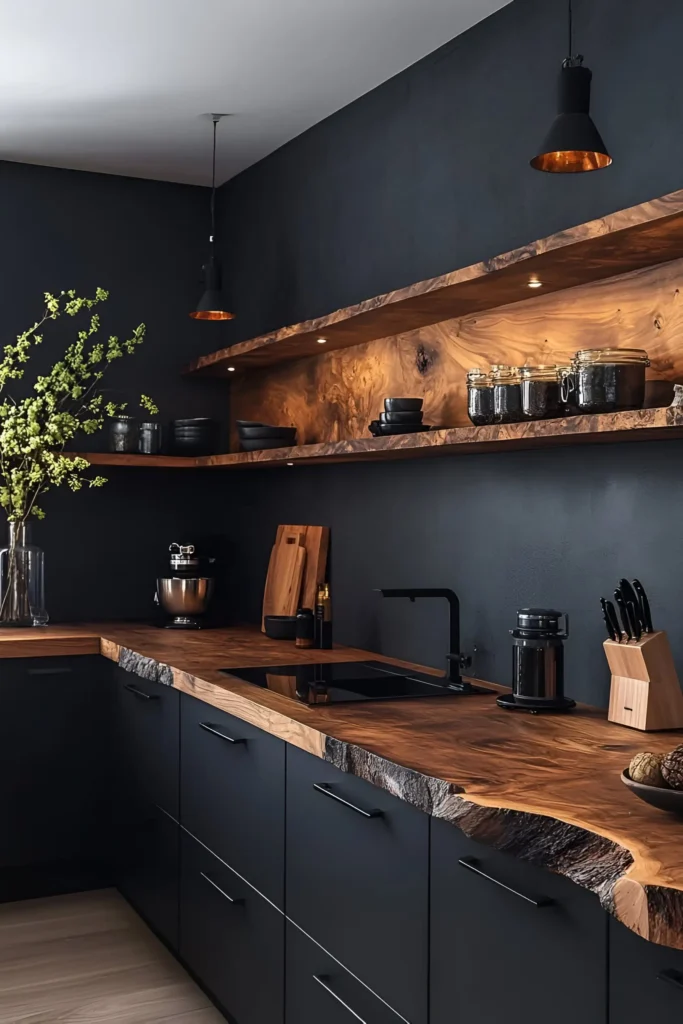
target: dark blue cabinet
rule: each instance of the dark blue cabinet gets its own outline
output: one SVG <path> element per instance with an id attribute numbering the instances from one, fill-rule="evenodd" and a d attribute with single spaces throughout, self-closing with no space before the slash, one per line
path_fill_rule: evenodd
<path id="1" fill-rule="evenodd" d="M 428 987 L 428 942 L 429 818 L 390 794 L 293 747 L 287 747 L 287 788 L 286 915 L 411 1024 L 426 1024 Z"/>
<path id="2" fill-rule="evenodd" d="M 641 1024 L 646 1020 L 659 1024 L 680 1024 L 683 1020 L 683 951 L 660 946 L 641 938 L 616 921 L 610 920 L 610 1003 L 609 1024 Z"/>
<path id="3" fill-rule="evenodd" d="M 0 671 L 0 901 L 37 897 L 112 884 L 102 851 L 106 849 L 110 814 L 108 772 L 111 764 L 110 723 L 112 694 L 109 675 L 102 673 L 102 658 L 88 657 L 58 657 L 1 660 Z"/>
<path id="4" fill-rule="evenodd" d="M 607 918 L 595 896 L 566 880 L 472 841 L 452 825 L 435 819 L 432 823 L 431 866 L 431 1024 L 479 1024 L 498 1021 L 513 1024 L 583 1024 L 605 1024 L 607 1008 Z"/>

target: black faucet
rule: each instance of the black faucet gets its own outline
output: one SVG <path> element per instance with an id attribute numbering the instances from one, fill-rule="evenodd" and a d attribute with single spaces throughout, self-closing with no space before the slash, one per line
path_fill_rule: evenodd
<path id="1" fill-rule="evenodd" d="M 408 588 L 406 589 L 380 589 L 379 593 L 384 597 L 408 598 L 412 603 L 418 598 L 444 598 L 449 601 L 450 613 L 450 652 L 447 656 L 448 664 L 447 678 L 449 687 L 453 687 L 462 692 L 480 692 L 477 688 L 463 682 L 460 675 L 460 670 L 471 665 L 471 658 L 460 653 L 460 605 L 458 597 L 452 589 L 446 588 Z"/>

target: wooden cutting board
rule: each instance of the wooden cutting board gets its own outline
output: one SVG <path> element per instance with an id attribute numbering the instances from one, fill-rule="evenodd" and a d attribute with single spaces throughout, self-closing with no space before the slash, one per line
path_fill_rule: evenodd
<path id="1" fill-rule="evenodd" d="M 280 525 L 276 537 L 276 544 L 287 537 L 295 536 L 306 549 L 306 559 L 304 575 L 300 599 L 300 606 L 314 610 L 317 596 L 317 590 L 319 585 L 325 582 L 326 578 L 330 538 L 330 527 L 307 525 Z"/>
<path id="2" fill-rule="evenodd" d="M 299 604 L 306 560 L 306 549 L 297 534 L 283 534 L 276 542 L 272 549 L 264 593 L 263 618 L 267 615 L 296 615 Z"/>

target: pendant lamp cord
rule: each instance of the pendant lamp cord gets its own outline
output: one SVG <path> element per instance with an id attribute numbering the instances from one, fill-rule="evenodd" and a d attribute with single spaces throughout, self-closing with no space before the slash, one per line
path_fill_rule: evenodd
<path id="1" fill-rule="evenodd" d="M 581 54 L 573 55 L 573 7 L 572 0 L 568 0 L 568 55 L 563 64 L 564 67 L 572 67 L 582 65 L 584 58 Z"/>
<path id="2" fill-rule="evenodd" d="M 210 206 L 211 210 L 211 229 L 210 240 L 213 252 L 215 233 L 215 192 L 216 170 L 216 149 L 217 127 L 219 118 L 214 116 L 213 121 L 213 147 L 212 170 L 212 183 L 211 202 Z"/>

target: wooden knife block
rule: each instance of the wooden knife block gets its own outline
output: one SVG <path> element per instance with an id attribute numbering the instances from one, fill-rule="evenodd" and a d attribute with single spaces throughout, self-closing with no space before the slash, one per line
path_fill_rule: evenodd
<path id="1" fill-rule="evenodd" d="M 662 631 L 644 635 L 642 640 L 619 643 L 608 639 L 603 644 L 612 676 L 608 717 L 609 721 L 643 731 L 667 730 L 683 728 L 683 698 L 667 634 Z"/>

